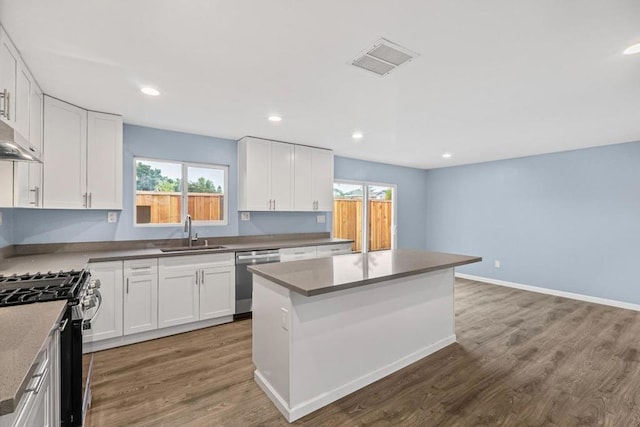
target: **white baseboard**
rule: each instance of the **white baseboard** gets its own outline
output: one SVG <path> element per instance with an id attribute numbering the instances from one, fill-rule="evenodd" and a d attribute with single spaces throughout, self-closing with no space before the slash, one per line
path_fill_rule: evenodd
<path id="1" fill-rule="evenodd" d="M 640 304 L 636 304 L 586 295 L 533 286 L 518 283 L 495 279 L 472 275 L 461 273 L 454 273 L 457 278 L 472 280 L 502 286 L 533 292 L 556 296 L 577 300 L 598 304 L 636 311 L 640 311 Z"/>
<path id="2" fill-rule="evenodd" d="M 451 335 L 431 345 L 427 346 L 396 361 L 384 366 L 354 380 L 348 382 L 339 387 L 317 396 L 302 403 L 293 408 L 289 408 L 288 404 L 275 390 L 261 373 L 257 369 L 254 373 L 254 379 L 260 387 L 270 398 L 274 404 L 281 412 L 290 423 L 345 396 L 356 391 L 405 367 L 447 346 L 456 342 L 456 335 Z"/>
<path id="3" fill-rule="evenodd" d="M 91 342 L 87 342 L 83 343 L 83 353 L 88 353 L 100 351 L 108 349 L 137 343 L 154 339 L 161 338 L 186 332 L 227 323 L 233 322 L 233 315 L 212 319 L 206 320 L 180 325 L 129 335 Z"/>
<path id="4" fill-rule="evenodd" d="M 287 420 L 288 422 L 292 422 L 291 416 L 291 412 L 289 408 L 288 404 L 280 395 L 271 385 L 265 377 L 256 369 L 254 372 L 254 379 L 257 384 L 270 399 Z"/>

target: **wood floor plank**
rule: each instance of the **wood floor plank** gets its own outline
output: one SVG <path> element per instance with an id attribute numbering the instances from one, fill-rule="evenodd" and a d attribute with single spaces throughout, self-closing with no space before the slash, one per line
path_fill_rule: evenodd
<path id="1" fill-rule="evenodd" d="M 556 426 L 640 426 L 640 313 L 466 280 L 457 280 L 455 298 L 457 343 L 450 346 L 297 421 L 294 425 L 315 426 L 511 426 L 515 425 Z M 251 361 L 251 319 L 96 353 L 95 357 L 91 426 L 284 426 L 289 425 L 252 379 L 254 367 Z"/>

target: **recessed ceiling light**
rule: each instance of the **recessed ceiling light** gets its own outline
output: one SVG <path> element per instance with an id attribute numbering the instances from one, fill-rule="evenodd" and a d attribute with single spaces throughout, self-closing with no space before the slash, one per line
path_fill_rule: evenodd
<path id="1" fill-rule="evenodd" d="M 152 87 L 142 87 L 141 90 L 142 93 L 149 96 L 159 96 L 160 94 L 159 90 L 156 89 Z"/>
<path id="2" fill-rule="evenodd" d="M 363 134 L 360 132 L 355 132 L 352 134 L 352 138 L 358 140 L 358 139 L 362 139 L 363 138 Z"/>
<path id="3" fill-rule="evenodd" d="M 623 53 L 625 55 L 630 55 L 640 53 L 640 43 L 639 43 L 631 46 L 624 50 Z"/>
<path id="4" fill-rule="evenodd" d="M 452 156 L 452 154 L 450 153 L 446 153 L 442 154 L 442 157 L 445 158 L 451 158 Z"/>
<path id="5" fill-rule="evenodd" d="M 272 115 L 268 117 L 268 120 L 272 122 L 278 122 L 282 121 L 282 116 Z"/>

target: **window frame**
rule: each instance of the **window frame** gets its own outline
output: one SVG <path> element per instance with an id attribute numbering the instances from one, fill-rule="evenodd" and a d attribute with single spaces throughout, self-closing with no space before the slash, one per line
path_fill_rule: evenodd
<path id="1" fill-rule="evenodd" d="M 229 224 L 229 196 L 228 192 L 229 186 L 228 178 L 229 174 L 229 166 L 227 165 L 166 159 L 145 157 L 143 156 L 133 156 L 133 221 L 134 227 L 150 228 L 165 227 L 182 227 L 188 213 L 188 168 L 192 167 L 214 169 L 222 170 L 224 174 L 224 180 L 223 193 L 224 197 L 223 216 L 223 220 L 215 221 L 205 221 L 193 220 L 193 225 L 204 226 L 225 226 Z M 181 209 L 181 215 L 182 221 L 178 223 L 151 223 L 143 224 L 137 223 L 137 210 L 136 206 L 137 186 L 137 161 L 144 161 L 164 163 L 172 163 L 181 166 L 181 194 L 182 198 Z"/>

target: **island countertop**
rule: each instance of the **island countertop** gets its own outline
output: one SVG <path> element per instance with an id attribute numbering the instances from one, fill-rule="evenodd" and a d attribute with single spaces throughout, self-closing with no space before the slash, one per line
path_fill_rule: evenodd
<path id="1" fill-rule="evenodd" d="M 279 263 L 262 264 L 248 267 L 249 271 L 305 296 L 312 296 L 376 283 L 482 261 L 482 257 L 435 252 L 430 252 L 415 250 L 399 249 L 393 250 L 341 255 L 330 257 Z"/>

